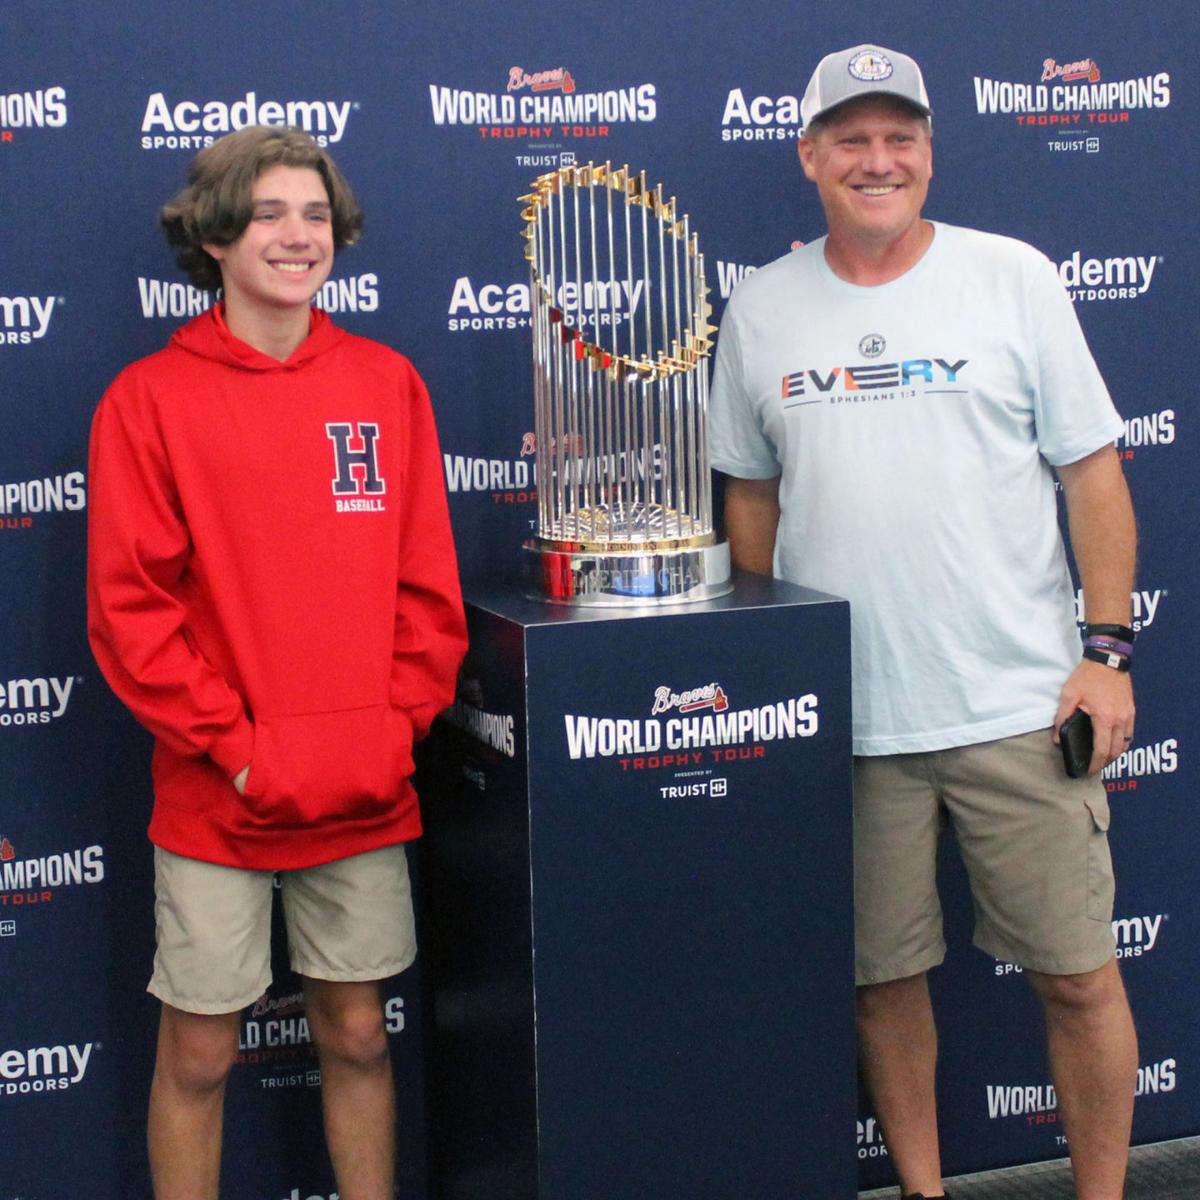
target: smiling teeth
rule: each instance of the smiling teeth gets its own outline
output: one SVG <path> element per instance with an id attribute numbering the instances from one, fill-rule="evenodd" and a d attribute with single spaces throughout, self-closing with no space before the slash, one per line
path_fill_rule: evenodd
<path id="1" fill-rule="evenodd" d="M 861 187 L 859 190 L 864 194 L 873 196 L 889 194 L 896 189 L 896 185 L 878 187 Z"/>
<path id="2" fill-rule="evenodd" d="M 278 262 L 273 264 L 275 269 L 293 273 L 301 273 L 309 268 L 309 263 Z"/>

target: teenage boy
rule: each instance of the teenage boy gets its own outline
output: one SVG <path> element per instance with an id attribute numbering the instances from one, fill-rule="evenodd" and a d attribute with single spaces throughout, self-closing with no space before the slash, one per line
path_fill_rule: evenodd
<path id="1" fill-rule="evenodd" d="M 240 1012 L 269 986 L 270 907 L 275 875 L 280 874 L 292 967 L 303 977 L 307 1016 L 320 1056 L 326 1137 L 341 1196 L 380 1200 L 393 1197 L 395 1100 L 378 981 L 407 968 L 416 953 L 404 845 L 421 831 L 410 752 L 451 699 L 466 636 L 435 430 L 426 389 L 408 360 L 382 345 L 347 334 L 311 305 L 340 249 L 356 240 L 363 220 L 351 191 L 329 155 L 300 130 L 252 126 L 216 141 L 191 163 L 188 187 L 161 210 L 160 223 L 194 285 L 223 291 L 222 301 L 175 333 L 165 349 L 123 370 L 98 407 L 92 432 L 88 602 L 90 644 L 113 689 L 157 739 L 153 758 L 157 952 L 149 991 L 163 1002 L 147 1134 L 157 1200 L 212 1200 L 218 1192 L 224 1086 L 238 1047 Z"/>

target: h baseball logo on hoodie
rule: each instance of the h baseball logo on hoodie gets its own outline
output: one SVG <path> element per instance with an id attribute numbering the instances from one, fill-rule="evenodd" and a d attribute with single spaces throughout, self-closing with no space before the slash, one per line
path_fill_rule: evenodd
<path id="1" fill-rule="evenodd" d="M 385 505 L 381 499 L 367 499 L 382 496 L 386 491 L 386 484 L 379 473 L 376 449 L 379 428 L 378 424 L 362 422 L 326 423 L 327 435 L 333 444 L 336 473 L 332 483 L 332 491 L 335 497 L 353 496 L 357 499 L 336 499 L 337 512 L 358 511 L 384 511 Z"/>

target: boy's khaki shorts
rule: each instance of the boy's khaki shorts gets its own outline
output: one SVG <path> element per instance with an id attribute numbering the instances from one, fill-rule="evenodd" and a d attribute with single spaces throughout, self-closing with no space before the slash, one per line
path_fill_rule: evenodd
<path id="1" fill-rule="evenodd" d="M 192 1014 L 234 1013 L 259 998 L 271 983 L 270 956 L 271 905 L 276 872 L 234 868 L 185 858 L 155 847 L 157 953 L 148 991 L 168 1004 Z M 388 977 L 411 965 L 416 952 L 412 905 L 404 845 L 394 845 L 315 867 L 279 872 L 291 967 L 302 976 L 332 981 L 369 981 Z"/>
<path id="2" fill-rule="evenodd" d="M 881 983 L 918 974 L 940 963 L 946 953 L 936 881 L 937 845 L 946 821 L 952 822 L 970 880 L 976 915 L 974 944 L 990 955 L 1045 974 L 1079 974 L 1101 968 L 1115 953 L 1112 920 L 1114 881 L 1107 839 L 1109 812 L 1106 793 L 1099 778 L 1070 779 L 1048 729 L 991 742 L 925 753 L 855 758 L 854 771 L 856 970 L 858 984 Z"/>

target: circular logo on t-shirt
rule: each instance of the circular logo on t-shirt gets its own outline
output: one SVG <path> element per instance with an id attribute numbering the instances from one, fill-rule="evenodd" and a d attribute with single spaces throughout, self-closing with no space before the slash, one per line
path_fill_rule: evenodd
<path id="1" fill-rule="evenodd" d="M 859 351 L 864 357 L 875 358 L 882 354 L 886 347 L 886 342 L 882 335 L 876 334 L 870 334 L 863 337 L 859 343 Z"/>
<path id="2" fill-rule="evenodd" d="M 875 50 L 864 50 L 853 56 L 848 65 L 849 73 L 856 79 L 871 82 L 878 82 L 889 78 L 893 72 L 893 65 L 887 56 Z"/>

